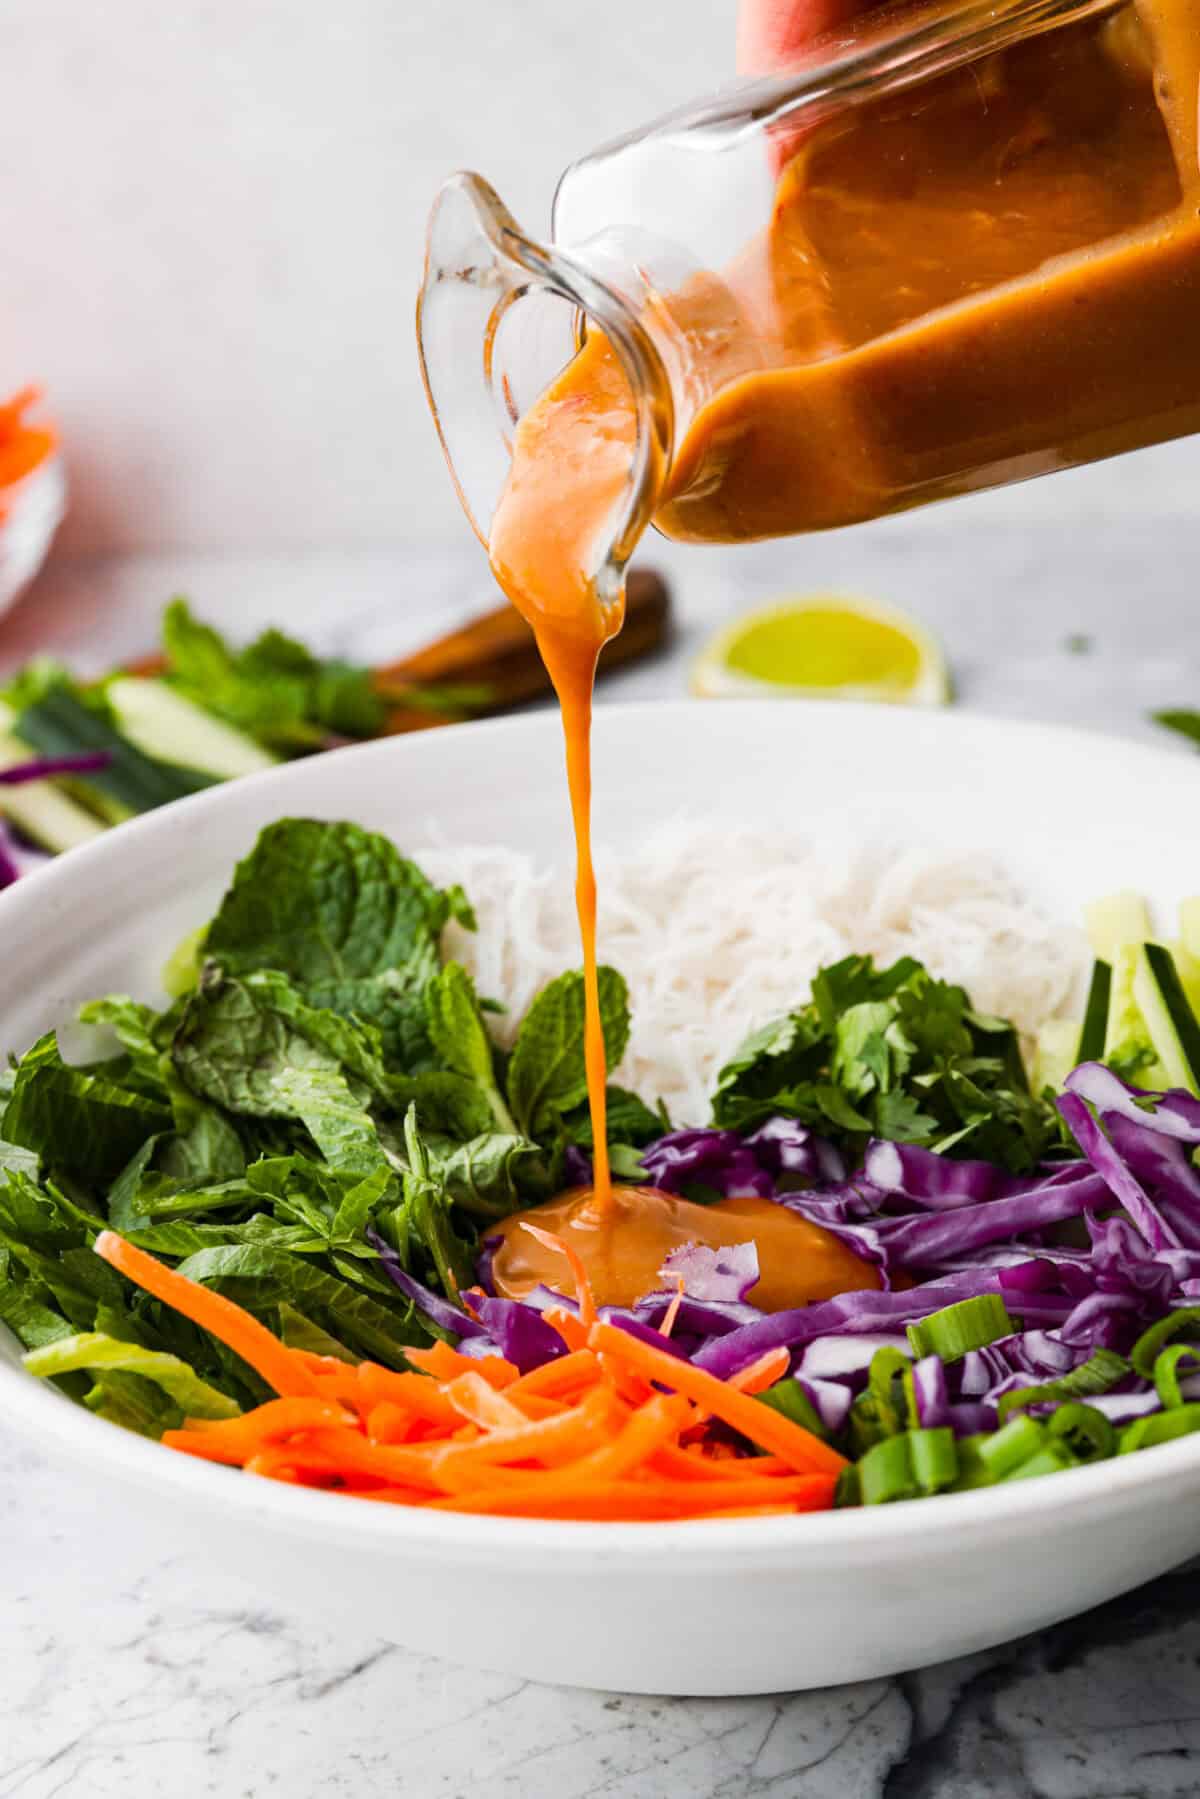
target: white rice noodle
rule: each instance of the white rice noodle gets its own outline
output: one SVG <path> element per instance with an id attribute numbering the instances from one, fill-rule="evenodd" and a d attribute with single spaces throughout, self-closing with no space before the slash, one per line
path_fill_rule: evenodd
<path id="1" fill-rule="evenodd" d="M 623 972 L 629 984 L 632 1015 L 631 1043 L 615 1077 L 650 1101 L 662 1097 L 676 1125 L 706 1123 L 716 1072 L 749 1031 L 803 1002 L 818 968 L 852 951 L 872 953 L 882 965 L 910 953 L 937 975 L 964 984 L 978 1009 L 1009 1016 L 1027 1039 L 1071 999 L 1085 955 L 1080 932 L 1047 922 L 998 867 L 973 854 L 815 843 L 775 830 L 731 831 L 679 822 L 633 858 L 598 855 L 600 956 Z M 508 1011 L 490 1021 L 500 1040 L 508 1043 L 530 1002 L 549 979 L 581 961 L 572 881 L 567 871 L 538 868 L 527 855 L 501 848 L 437 846 L 416 852 L 417 863 L 439 884 L 461 883 L 478 911 L 478 933 L 450 926 L 445 949 L 468 965 L 482 994 L 501 1000 Z"/>

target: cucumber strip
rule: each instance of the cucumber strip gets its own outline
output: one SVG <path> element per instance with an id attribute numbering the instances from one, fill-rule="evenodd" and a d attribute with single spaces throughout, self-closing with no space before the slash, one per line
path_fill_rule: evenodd
<path id="1" fill-rule="evenodd" d="M 52 780 L 40 780 L 5 788 L 0 799 L 0 811 L 32 842 L 44 850 L 58 854 L 79 846 L 102 834 L 105 826 L 66 794 Z M 0 733 L 0 768 L 16 767 L 31 760 L 35 752 L 26 744 L 6 733 Z"/>
<path id="2" fill-rule="evenodd" d="M 1200 1027 L 1188 1001 L 1170 952 L 1160 944 L 1147 943 L 1140 946 L 1135 969 L 1133 987 L 1134 997 L 1145 1020 L 1154 1049 L 1173 1086 L 1183 1086 L 1200 1097 Z"/>
<path id="3" fill-rule="evenodd" d="M 1184 949 L 1194 958 L 1200 961 L 1200 895 L 1182 900 L 1179 907 L 1179 924 L 1180 936 Z"/>
<path id="4" fill-rule="evenodd" d="M 1168 945 L 1175 963 L 1176 969 L 1193 1012 L 1200 1016 L 1200 960 L 1193 956 L 1184 943 L 1180 940 Z"/>
<path id="5" fill-rule="evenodd" d="M 1133 891 L 1122 891 L 1090 903 L 1083 911 L 1090 944 L 1096 957 L 1112 965 L 1121 946 L 1141 943 L 1151 936 L 1149 913 L 1144 898 Z"/>
<path id="6" fill-rule="evenodd" d="M 1078 1041 L 1077 1062 L 1099 1060 L 1104 1054 L 1112 984 L 1112 967 L 1107 961 L 1098 957 L 1094 964 Z"/>
<path id="7" fill-rule="evenodd" d="M 1160 1090 L 1170 1084 L 1170 1078 L 1158 1054 L 1133 990 L 1142 946 L 1138 943 L 1128 943 L 1119 948 L 1112 963 L 1110 995 L 1102 1059 L 1137 1085 Z"/>
<path id="8" fill-rule="evenodd" d="M 1079 1054 L 1079 1026 L 1076 1020 L 1053 1019 L 1045 1022 L 1037 1032 L 1034 1090 L 1040 1092 L 1047 1088 L 1057 1094 L 1063 1090 L 1066 1078 L 1081 1058 Z"/>
<path id="9" fill-rule="evenodd" d="M 86 791 L 97 795 L 112 823 L 216 784 L 215 775 L 173 765 L 145 755 L 109 724 L 102 714 L 82 704 L 66 687 L 52 688 L 18 717 L 15 727 L 17 735 L 43 755 L 56 756 L 91 750 L 106 750 L 112 759 L 106 768 L 86 777 Z"/>
<path id="10" fill-rule="evenodd" d="M 121 733 L 143 754 L 169 764 L 200 771 L 222 778 L 234 778 L 277 766 L 277 759 L 244 733 L 205 712 L 202 708 L 156 679 L 123 675 L 108 682 L 105 692 Z"/>

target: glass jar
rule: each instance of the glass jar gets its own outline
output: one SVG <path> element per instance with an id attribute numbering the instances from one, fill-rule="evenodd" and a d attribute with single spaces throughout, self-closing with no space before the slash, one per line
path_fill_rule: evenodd
<path id="1" fill-rule="evenodd" d="M 527 236 L 480 177 L 461 173 L 445 185 L 433 210 L 417 327 L 428 394 L 464 506 L 483 539 L 506 480 L 516 422 L 597 329 L 619 358 L 636 413 L 626 493 L 611 522 L 610 561 L 618 567 L 648 515 L 671 538 L 722 543 L 849 524 L 933 500 L 1098 459 L 1200 429 L 1200 174 L 1196 165 L 1200 0 L 995 0 L 987 5 L 887 8 L 813 44 L 784 76 L 747 84 L 673 114 L 575 163 L 559 181 L 549 245 Z"/>

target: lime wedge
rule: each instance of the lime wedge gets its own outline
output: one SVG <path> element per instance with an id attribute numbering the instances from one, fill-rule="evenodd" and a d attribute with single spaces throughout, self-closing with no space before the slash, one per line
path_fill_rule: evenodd
<path id="1" fill-rule="evenodd" d="M 952 687 L 941 645 L 922 625 L 898 608 L 836 595 L 821 594 L 772 604 L 738 618 L 709 643 L 691 670 L 691 691 L 701 697 L 822 697 L 933 706 L 948 702 Z"/>

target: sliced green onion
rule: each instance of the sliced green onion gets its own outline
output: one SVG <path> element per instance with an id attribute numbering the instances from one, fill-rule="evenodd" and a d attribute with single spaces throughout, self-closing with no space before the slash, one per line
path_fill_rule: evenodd
<path id="1" fill-rule="evenodd" d="M 908 1434 L 913 1475 L 922 1493 L 930 1494 L 945 1490 L 954 1482 L 958 1473 L 958 1455 L 953 1431 L 948 1427 L 912 1429 Z"/>
<path id="2" fill-rule="evenodd" d="M 1178 1369 L 1181 1362 L 1189 1361 L 1200 1367 L 1200 1346 L 1188 1344 L 1173 1344 L 1159 1353 L 1153 1364 L 1153 1380 L 1163 1407 L 1169 1410 L 1181 1407 L 1185 1403 L 1180 1386 Z"/>
<path id="3" fill-rule="evenodd" d="M 1038 1477 L 1047 1474 L 1060 1472 L 1077 1464 L 1069 1448 L 1064 1443 L 1055 1441 L 1047 1444 L 1002 1477 L 1004 1483 Z"/>
<path id="4" fill-rule="evenodd" d="M 863 1504 L 873 1505 L 917 1497 L 919 1493 L 912 1466 L 910 1450 L 906 1435 L 883 1438 L 864 1454 L 857 1464 Z"/>
<path id="5" fill-rule="evenodd" d="M 875 1352 L 870 1364 L 868 1390 L 875 1403 L 880 1424 L 888 1436 L 902 1432 L 908 1423 L 916 1423 L 915 1416 L 909 1416 L 910 1399 L 903 1382 L 911 1372 L 911 1361 L 904 1352 L 892 1346 L 885 1346 Z"/>
<path id="6" fill-rule="evenodd" d="M 1128 1359 L 1111 1350 L 1099 1349 L 1083 1364 L 1063 1376 L 1051 1381 L 1010 1391 L 1000 1396 L 998 1403 L 999 1420 L 1002 1425 L 1011 1412 L 1056 1401 L 1082 1399 L 1106 1392 L 1130 1372 L 1131 1364 Z"/>
<path id="7" fill-rule="evenodd" d="M 1045 1426 L 1023 1413 L 1004 1425 L 993 1434 L 979 1442 L 979 1457 L 994 1481 L 1002 1481 L 1042 1448 L 1045 1438 Z"/>
<path id="8" fill-rule="evenodd" d="M 972 1350 L 982 1348 L 1013 1333 L 1014 1325 L 1002 1299 L 996 1294 L 984 1294 L 949 1306 L 907 1327 L 908 1339 L 916 1360 L 934 1353 L 945 1362 L 957 1361 Z"/>
<path id="9" fill-rule="evenodd" d="M 873 1505 L 930 1495 L 951 1486 L 958 1472 L 958 1457 L 953 1433 L 948 1427 L 930 1430 L 915 1430 L 881 1440 L 862 1457 L 857 1466 L 863 1504 Z"/>
<path id="10" fill-rule="evenodd" d="M 1200 1306 L 1178 1308 L 1147 1329 L 1132 1347 L 1131 1360 L 1135 1371 L 1146 1379 L 1153 1379 L 1156 1359 L 1167 1343 L 1186 1329 L 1193 1329 L 1200 1336 Z"/>
<path id="11" fill-rule="evenodd" d="M 1097 1408 L 1078 1402 L 1071 1402 L 1058 1407 L 1046 1423 L 1051 1437 L 1065 1444 L 1078 1462 L 1085 1462 L 1106 1459 L 1115 1452 L 1115 1433 L 1109 1419 Z"/>
<path id="12" fill-rule="evenodd" d="M 962 1491 L 994 1485 L 995 1477 L 989 1469 L 980 1452 L 982 1445 L 991 1440 L 987 1434 L 978 1434 L 959 1439 L 957 1444 L 958 1472 L 954 1485 L 954 1491 Z"/>
<path id="13" fill-rule="evenodd" d="M 793 1421 L 823 1440 L 828 1440 L 828 1433 L 816 1409 L 795 1377 L 786 1375 L 781 1381 L 757 1395 L 760 1402 Z"/>
<path id="14" fill-rule="evenodd" d="M 834 1509 L 842 1509 L 860 1506 L 862 1502 L 861 1485 L 857 1466 L 852 1464 L 845 1467 L 838 1476 L 834 1496 Z"/>
<path id="15" fill-rule="evenodd" d="M 875 1396 L 868 1391 L 861 1394 L 852 1404 L 848 1424 L 849 1447 L 851 1455 L 858 1458 L 882 1440 L 886 1440 L 891 1435 L 880 1415 Z"/>
<path id="16" fill-rule="evenodd" d="M 1117 1454 L 1122 1455 L 1160 1444 L 1200 1430 L 1200 1404 L 1183 1404 L 1171 1410 L 1145 1416 L 1128 1425 L 1121 1434 Z"/>

